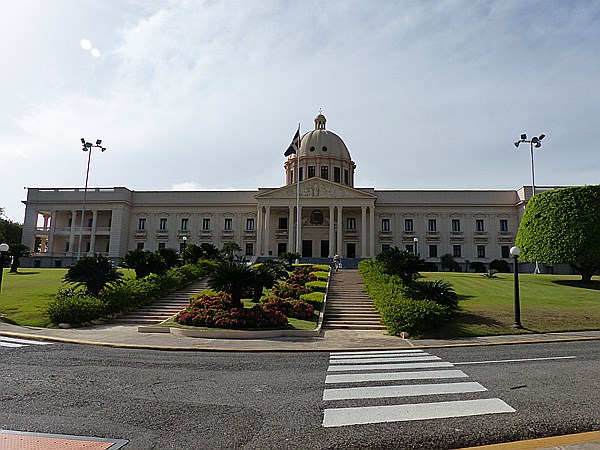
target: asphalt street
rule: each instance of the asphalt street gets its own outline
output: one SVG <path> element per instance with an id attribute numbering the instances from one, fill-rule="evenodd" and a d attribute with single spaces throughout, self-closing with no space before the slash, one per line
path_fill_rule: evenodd
<path id="1" fill-rule="evenodd" d="M 4 429 L 123 439 L 129 440 L 128 449 L 446 449 L 589 431 L 600 429 L 600 376 L 600 341 L 475 347 L 439 348 L 406 353 L 340 352 L 264 353 L 177 352 L 85 346 L 61 343 L 0 348 L 2 362 L 0 378 L 0 427 Z M 411 378 L 389 380 L 389 376 Z"/>

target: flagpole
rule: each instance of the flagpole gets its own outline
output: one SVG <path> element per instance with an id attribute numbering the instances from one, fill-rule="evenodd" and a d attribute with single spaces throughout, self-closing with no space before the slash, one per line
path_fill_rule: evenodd
<path id="1" fill-rule="evenodd" d="M 297 182 L 296 205 L 297 216 L 296 233 L 296 252 L 300 254 L 300 250 L 301 222 L 300 197 L 300 147 L 301 143 L 300 126 L 299 122 L 298 131 L 300 138 L 300 144 L 298 148 L 296 157 L 297 163 Z"/>

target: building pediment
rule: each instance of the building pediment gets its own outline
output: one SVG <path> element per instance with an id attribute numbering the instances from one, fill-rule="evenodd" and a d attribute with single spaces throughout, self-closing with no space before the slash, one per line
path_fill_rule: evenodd
<path id="1" fill-rule="evenodd" d="M 374 199 L 378 196 L 347 186 L 343 185 L 319 178 L 310 178 L 300 182 L 300 198 L 342 199 Z M 297 194 L 297 185 L 289 185 L 256 195 L 256 199 L 295 199 Z"/>

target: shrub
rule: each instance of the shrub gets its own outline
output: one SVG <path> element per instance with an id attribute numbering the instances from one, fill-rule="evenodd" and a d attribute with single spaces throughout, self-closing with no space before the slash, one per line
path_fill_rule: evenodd
<path id="1" fill-rule="evenodd" d="M 314 264 L 313 267 L 313 273 L 322 272 L 320 271 L 328 273 L 331 267 L 327 264 Z"/>
<path id="2" fill-rule="evenodd" d="M 457 309 L 458 305 L 458 297 L 452 286 L 449 282 L 442 280 L 436 280 L 432 281 L 416 281 L 407 287 L 406 292 L 408 298 L 415 300 L 430 300 L 453 311 Z"/>
<path id="3" fill-rule="evenodd" d="M 486 271 L 485 264 L 479 261 L 474 261 L 476 262 L 472 262 L 469 264 L 469 268 L 473 270 L 474 272 L 479 273 L 483 273 Z"/>
<path id="4" fill-rule="evenodd" d="M 298 284 L 284 283 L 274 287 L 272 291 L 276 296 L 284 298 L 290 298 L 294 299 L 299 300 L 301 295 L 306 294 L 312 292 L 307 288 Z"/>
<path id="5" fill-rule="evenodd" d="M 401 335 L 402 332 L 406 332 L 413 336 L 418 336 L 443 322 L 447 317 L 447 309 L 440 305 L 430 300 L 414 300 L 408 299 L 404 300 L 394 299 L 386 304 L 386 305 L 381 311 L 382 322 L 386 325 L 388 332 L 392 335 Z"/>
<path id="6" fill-rule="evenodd" d="M 320 311 L 324 302 L 325 293 L 320 292 L 313 292 L 309 293 L 300 295 L 300 300 L 309 304 L 313 305 L 314 309 Z"/>
<path id="7" fill-rule="evenodd" d="M 299 319 L 312 317 L 314 314 L 314 308 L 311 304 L 298 300 L 275 297 L 276 298 L 268 298 L 261 301 L 261 305 L 269 309 L 273 308 L 283 313 L 286 317 L 299 318 Z"/>
<path id="8" fill-rule="evenodd" d="M 498 278 L 495 274 L 499 271 L 492 269 L 491 269 L 480 275 L 486 278 Z"/>
<path id="9" fill-rule="evenodd" d="M 305 284 L 305 287 L 309 289 L 310 291 L 315 292 L 321 292 L 325 293 L 327 288 L 327 283 L 324 281 L 310 281 Z"/>
<path id="10" fill-rule="evenodd" d="M 236 308 L 230 295 L 225 293 L 217 294 L 201 294 L 192 299 L 189 306 L 175 316 L 175 322 L 186 325 L 195 326 L 237 329 L 246 328 L 265 328 L 278 327 L 287 324 L 287 318 L 273 305 L 255 305 L 250 309 Z"/>
<path id="11" fill-rule="evenodd" d="M 500 273 L 509 273 L 511 272 L 511 268 L 508 262 L 504 260 L 496 259 L 490 262 L 489 269 L 495 270 Z"/>
<path id="12" fill-rule="evenodd" d="M 72 289 L 63 289 L 59 290 L 54 300 L 50 302 L 47 308 L 47 315 L 53 323 L 68 323 L 74 325 L 80 325 L 100 317 L 104 314 L 105 305 L 101 300 L 85 293 L 71 288 Z"/>
<path id="13" fill-rule="evenodd" d="M 419 276 L 419 272 L 425 270 L 425 261 L 415 254 L 405 250 L 401 250 L 397 247 L 393 247 L 377 255 L 376 259 L 383 264 L 384 269 L 386 274 L 399 276 L 405 284 L 410 284 L 413 280 Z"/>
<path id="14" fill-rule="evenodd" d="M 327 281 L 327 280 L 329 276 L 329 272 L 327 271 L 316 271 L 311 273 L 316 277 L 316 279 L 319 281 Z"/>

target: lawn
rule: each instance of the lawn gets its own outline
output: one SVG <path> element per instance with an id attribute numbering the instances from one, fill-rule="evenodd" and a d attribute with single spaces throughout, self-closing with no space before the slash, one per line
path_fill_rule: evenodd
<path id="1" fill-rule="evenodd" d="M 8 267 L 3 271 L 2 290 L 0 296 L 0 321 L 26 326 L 46 327 L 50 321 L 44 314 L 46 307 L 60 288 L 69 286 L 62 283 L 62 279 L 66 272 L 67 268 L 56 269 L 50 268 L 35 269 L 31 268 L 19 269 L 18 273 L 10 273 Z M 126 269 L 122 271 L 127 276 L 133 276 L 133 270 Z"/>
<path id="2" fill-rule="evenodd" d="M 475 273 L 430 272 L 421 274 L 425 280 L 443 279 L 451 283 L 459 296 L 460 313 L 453 322 L 429 335 L 429 337 L 452 337 L 509 334 L 526 332 L 535 333 L 582 330 L 600 330 L 600 277 L 594 277 L 591 283 L 581 284 L 579 276 L 535 274 L 519 274 L 521 314 L 521 322 L 525 329 L 519 330 L 513 328 L 514 318 L 514 281 L 513 274 L 496 274 L 497 278 L 487 278 Z"/>

